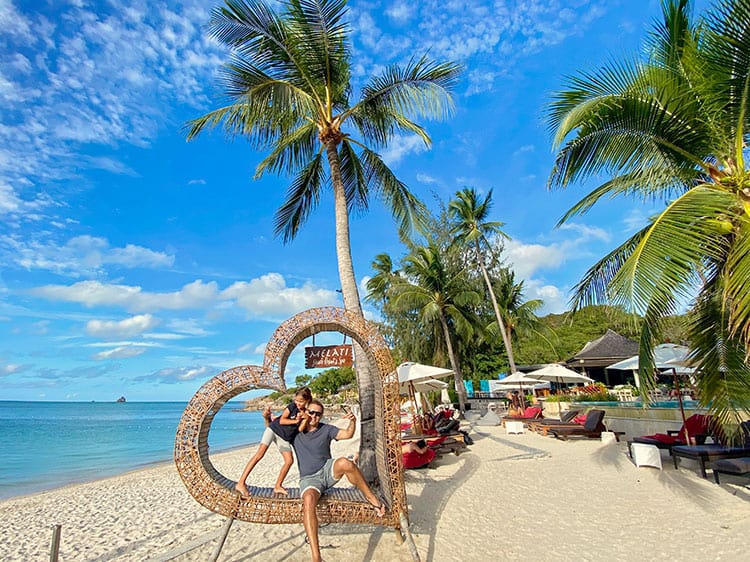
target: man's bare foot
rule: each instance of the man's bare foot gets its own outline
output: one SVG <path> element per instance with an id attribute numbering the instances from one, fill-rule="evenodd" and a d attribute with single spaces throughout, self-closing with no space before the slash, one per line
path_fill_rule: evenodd
<path id="1" fill-rule="evenodd" d="M 242 499 L 246 499 L 250 497 L 251 497 L 251 495 L 248 489 L 245 484 L 237 483 L 234 488 L 239 494 Z"/>
<path id="2" fill-rule="evenodd" d="M 283 496 L 288 496 L 289 494 L 288 490 L 282 487 L 274 487 L 274 494 L 285 495 Z"/>
<path id="3" fill-rule="evenodd" d="M 379 518 L 384 516 L 386 511 L 386 508 L 382 501 L 378 500 L 378 504 L 375 504 L 371 502 L 369 502 L 375 512 L 375 513 Z"/>

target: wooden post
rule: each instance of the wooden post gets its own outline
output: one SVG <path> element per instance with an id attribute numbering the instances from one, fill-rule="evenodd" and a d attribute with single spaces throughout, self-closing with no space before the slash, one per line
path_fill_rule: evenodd
<path id="1" fill-rule="evenodd" d="M 53 532 L 50 551 L 50 562 L 58 562 L 61 530 L 62 524 L 57 524 L 52 526 Z"/>
<path id="2" fill-rule="evenodd" d="M 219 541 L 213 554 L 211 558 L 210 557 L 210 562 L 215 562 L 217 561 L 224 544 L 232 525 L 234 518 L 232 517 L 228 517 L 223 528 L 223 532 L 219 538 Z"/>
<path id="3" fill-rule="evenodd" d="M 421 560 L 413 537 L 410 531 L 408 521 L 406 515 L 402 512 L 399 517 L 402 531 L 406 539 L 412 558 L 414 562 L 421 562 Z"/>

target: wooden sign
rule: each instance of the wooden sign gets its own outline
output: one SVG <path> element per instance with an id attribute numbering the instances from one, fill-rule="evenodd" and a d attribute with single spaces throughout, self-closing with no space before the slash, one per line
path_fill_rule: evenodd
<path id="1" fill-rule="evenodd" d="M 353 362 L 352 345 L 330 345 L 328 346 L 317 346 L 305 347 L 305 368 L 314 368 L 337 367 L 352 366 Z"/>

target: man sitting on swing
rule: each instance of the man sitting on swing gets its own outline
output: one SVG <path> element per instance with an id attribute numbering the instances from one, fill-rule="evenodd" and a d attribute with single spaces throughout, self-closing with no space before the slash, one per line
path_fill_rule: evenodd
<path id="1" fill-rule="evenodd" d="M 359 468 L 352 460 L 342 457 L 333 460 L 329 444 L 334 440 L 344 440 L 353 438 L 356 427 L 356 419 L 352 411 L 347 411 L 345 417 L 349 423 L 345 429 L 320 422 L 325 408 L 320 401 L 313 399 L 309 404 L 305 415 L 307 423 L 301 425 L 300 432 L 296 435 L 293 444 L 296 453 L 300 476 L 300 492 L 303 502 L 303 518 L 304 526 L 314 562 L 321 560 L 318 532 L 319 525 L 316 511 L 316 507 L 322 495 L 336 484 L 345 475 L 349 482 L 361 491 L 379 518 L 385 514 L 385 506 L 371 490 Z"/>

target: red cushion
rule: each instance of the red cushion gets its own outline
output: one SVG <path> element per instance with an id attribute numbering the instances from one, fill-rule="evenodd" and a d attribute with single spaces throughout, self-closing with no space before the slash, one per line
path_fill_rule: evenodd
<path id="1" fill-rule="evenodd" d="M 683 439 L 679 437 L 665 434 L 658 433 L 652 435 L 644 436 L 645 438 L 650 439 L 669 445 L 682 443 Z"/>
<path id="2" fill-rule="evenodd" d="M 684 426 L 687 430 L 690 436 L 694 436 L 700 434 L 705 434 L 709 433 L 710 416 L 699 414 L 693 414 L 685 420 Z M 684 431 L 679 432 L 684 436 Z"/>
<path id="3" fill-rule="evenodd" d="M 527 407 L 524 412 L 522 416 L 522 417 L 527 418 L 532 418 L 536 417 L 541 413 L 541 409 L 536 407 Z"/>
<path id="4" fill-rule="evenodd" d="M 402 453 L 402 459 L 404 468 L 407 469 L 419 468 L 431 462 L 434 458 L 436 454 L 434 450 L 428 448 L 423 454 L 415 451 L 411 451 L 407 453 Z"/>
<path id="5" fill-rule="evenodd" d="M 572 423 L 581 425 L 585 424 L 587 418 L 587 414 L 580 414 L 582 415 L 578 415 L 573 418 Z"/>

